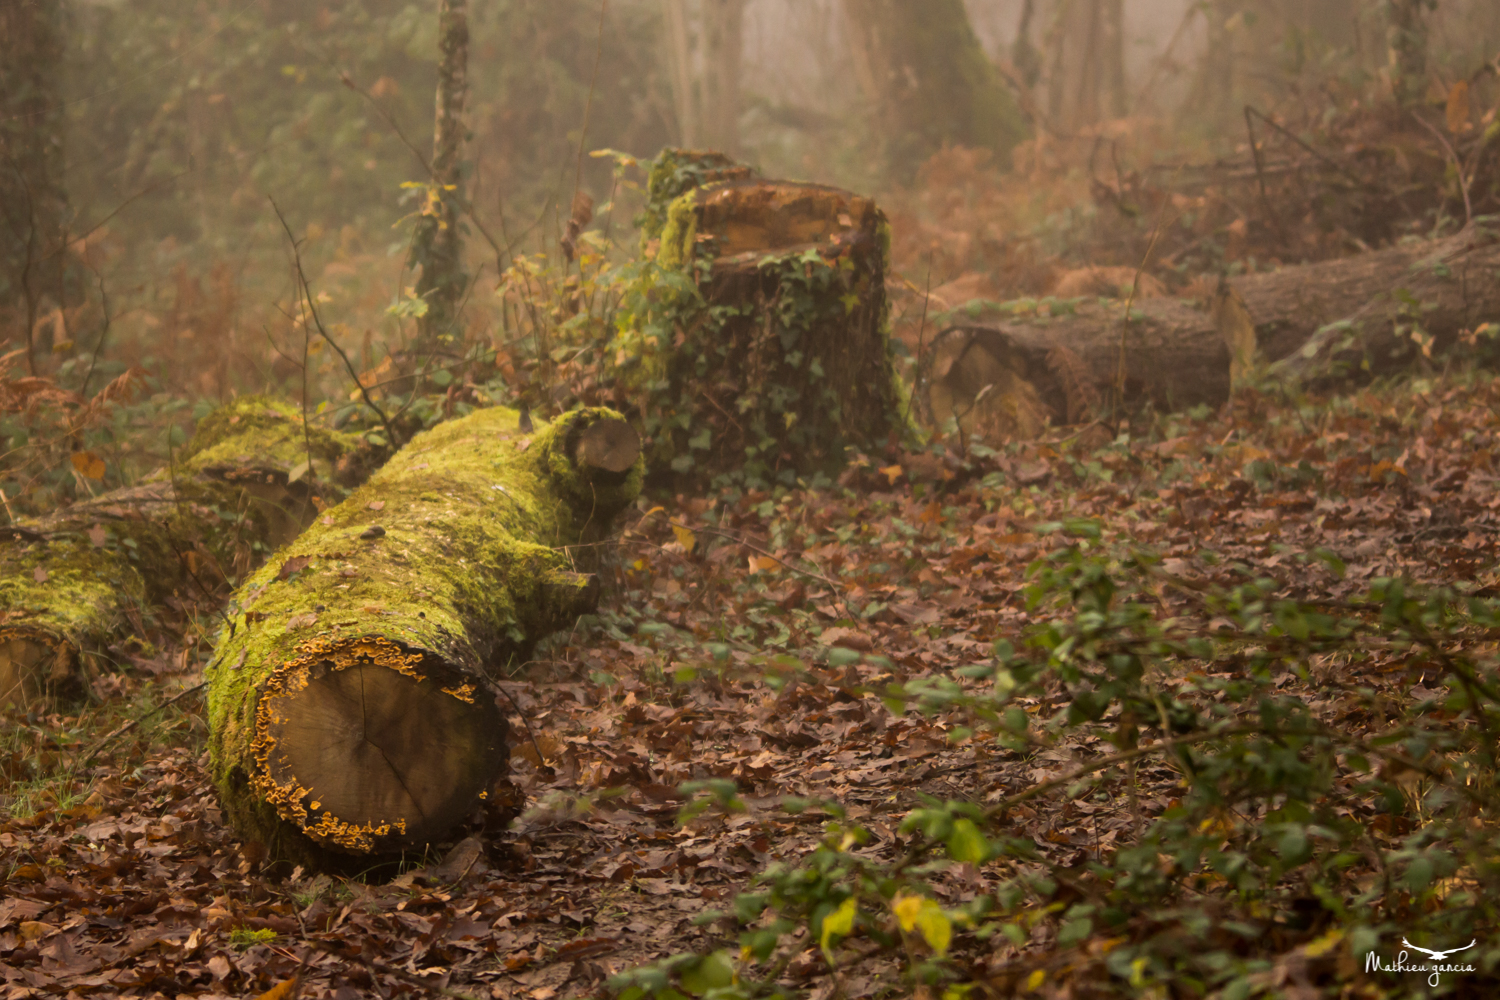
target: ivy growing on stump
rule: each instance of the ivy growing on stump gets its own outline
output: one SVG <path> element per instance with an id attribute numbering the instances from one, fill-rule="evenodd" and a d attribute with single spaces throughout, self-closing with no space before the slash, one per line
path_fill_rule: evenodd
<path id="1" fill-rule="evenodd" d="M 763 179 L 720 154 L 668 149 L 651 166 L 648 206 L 639 220 L 646 259 L 625 297 L 611 373 L 620 402 L 643 420 L 652 478 L 660 485 L 689 489 L 719 480 L 760 487 L 836 473 L 852 450 L 880 450 L 903 433 L 903 392 L 894 373 L 885 285 L 889 259 L 889 225 L 874 200 L 832 187 Z"/>

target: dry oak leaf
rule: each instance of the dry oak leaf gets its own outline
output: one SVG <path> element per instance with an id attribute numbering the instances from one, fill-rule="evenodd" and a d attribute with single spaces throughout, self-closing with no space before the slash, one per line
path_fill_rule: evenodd
<path id="1" fill-rule="evenodd" d="M 85 478 L 98 481 L 104 477 L 106 469 L 105 462 L 91 451 L 74 452 L 71 456 L 71 463 L 74 469 Z"/>
<path id="2" fill-rule="evenodd" d="M 873 644 L 869 636 L 851 629 L 840 627 L 835 627 L 823 631 L 818 638 L 819 643 L 828 646 L 838 646 L 861 652 L 868 652 L 872 650 Z"/>

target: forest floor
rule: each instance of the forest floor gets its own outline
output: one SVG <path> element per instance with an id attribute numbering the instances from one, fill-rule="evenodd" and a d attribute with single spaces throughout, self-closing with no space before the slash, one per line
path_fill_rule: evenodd
<path id="1" fill-rule="evenodd" d="M 994 805 L 1113 749 L 1096 735 L 1017 753 L 971 733 L 964 710 L 924 712 L 883 699 L 893 684 L 943 676 L 992 657 L 997 639 L 1018 643 L 1044 612 L 1026 599 L 1038 562 L 1067 542 L 1043 525 L 1086 518 L 1101 526 L 1101 544 L 1152 549 L 1175 581 L 1206 586 L 1267 578 L 1278 598 L 1349 603 L 1383 576 L 1499 593 L 1500 379 L 1453 373 L 1328 399 L 1277 400 L 1248 391 L 1223 413 L 1169 416 L 1114 442 L 1101 428 L 1066 441 L 1013 445 L 982 457 L 908 455 L 854 469 L 837 489 L 691 499 L 627 514 L 606 611 L 505 683 L 514 705 L 513 775 L 534 807 L 512 830 L 471 829 L 443 855 L 345 880 L 269 869 L 225 828 L 207 777 L 200 692 L 164 703 L 199 683 L 210 645 L 160 646 L 96 683 L 98 699 L 76 713 L 6 720 L 0 745 L 0 996 L 250 997 L 299 975 L 302 997 L 484 996 L 546 999 L 599 994 L 608 975 L 670 955 L 733 942 L 733 929 L 698 915 L 729 905 L 769 863 L 801 859 L 825 839 L 825 812 L 784 810 L 783 796 L 837 801 L 869 840 L 841 848 L 890 862 L 911 846 L 902 818 L 931 798 Z M 1079 873 L 1072 898 L 1089 895 L 1084 863 L 1109 856 L 1182 796 L 1183 776 L 1170 759 L 1146 758 L 1132 776 L 1117 768 L 1085 792 L 1016 799 L 1004 822 L 1059 871 Z M 1087 983 L 1127 985 L 1106 963 L 1118 942 L 1147 934 L 1151 915 L 1060 942 L 1056 903 L 1039 898 L 1027 941 L 964 939 L 949 956 L 966 979 L 993 994 L 1088 995 Z M 1347 952 L 1318 945 L 1326 921 L 1282 916 L 1255 925 L 1229 951 L 1263 960 L 1261 985 L 1295 995 L 1390 996 L 1404 978 L 1357 970 Z M 1392 652 L 1343 677 L 1334 658 L 1277 677 L 1282 694 L 1300 696 L 1319 720 L 1358 737 L 1388 724 L 1372 705 L 1407 703 L 1426 694 L 1422 661 Z M 815 939 L 805 937 L 780 982 L 818 997 L 907 994 L 888 949 L 847 947 L 833 977 Z M 930 885 L 946 907 L 996 889 L 1007 862 L 937 871 Z M 1347 805 L 1381 848 L 1395 848 L 1413 822 L 1352 794 Z M 679 823 L 684 781 L 731 779 L 740 799 Z M 1163 617 L 1199 615 L 1177 592 L 1161 592 Z M 1065 698 L 1020 698 L 1038 721 L 1054 714 Z M 1224 894 L 1208 885 L 1194 906 L 1212 910 Z"/>

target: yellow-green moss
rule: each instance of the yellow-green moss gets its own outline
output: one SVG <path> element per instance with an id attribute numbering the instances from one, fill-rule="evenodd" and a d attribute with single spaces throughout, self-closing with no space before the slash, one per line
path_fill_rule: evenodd
<path id="1" fill-rule="evenodd" d="M 208 674 L 212 777 L 230 818 L 245 834 L 268 844 L 296 845 L 308 816 L 295 789 L 280 788 L 267 775 L 268 731 L 259 709 L 264 699 L 315 660 L 339 666 L 349 650 L 385 644 L 455 697 L 473 697 L 474 684 L 552 631 L 571 623 L 553 585 L 587 560 L 614 516 L 638 495 L 644 466 L 639 459 L 626 474 L 582 476 L 571 460 L 579 433 L 597 419 L 616 416 L 603 409 L 578 409 L 523 436 L 516 411 L 494 407 L 438 426 L 416 437 L 378 473 L 261 569 L 238 591 Z M 376 850 L 382 835 L 371 829 L 306 828 L 320 843 L 355 851 Z"/>
<path id="2" fill-rule="evenodd" d="M 46 643 L 72 664 L 92 656 L 127 629 L 150 623 L 154 609 L 175 592 L 188 587 L 198 598 L 221 577 L 252 567 L 271 548 L 295 535 L 315 514 L 314 494 L 323 502 L 336 502 L 346 491 L 328 479 L 340 467 L 345 481 L 360 474 L 373 450 L 355 436 L 304 426 L 302 415 L 288 404 L 263 397 L 247 397 L 219 407 L 203 419 L 173 466 L 159 470 L 142 485 L 124 488 L 20 525 L 9 541 L 0 541 L 0 639 L 19 637 Z M 316 476 L 288 491 L 289 474 L 306 459 L 311 441 Z"/>
<path id="3" fill-rule="evenodd" d="M 666 222 L 662 230 L 657 260 L 662 267 L 674 270 L 682 270 L 691 262 L 697 234 L 697 217 L 695 192 L 690 191 L 673 201 L 667 209 Z"/>

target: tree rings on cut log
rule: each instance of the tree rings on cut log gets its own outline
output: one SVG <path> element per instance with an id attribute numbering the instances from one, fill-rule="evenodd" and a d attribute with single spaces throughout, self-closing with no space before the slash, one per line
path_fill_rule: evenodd
<path id="1" fill-rule="evenodd" d="M 459 821 L 508 766 L 507 723 L 491 696 L 481 696 L 475 684 L 455 673 L 434 657 L 408 653 L 385 639 L 312 644 L 269 685 L 260 700 L 256 746 L 258 791 L 278 812 L 296 820 L 315 841 L 357 853 L 370 853 L 380 838 L 418 846 L 438 839 Z"/>
<path id="2" fill-rule="evenodd" d="M 623 419 L 612 419 L 596 421 L 579 433 L 574 457 L 579 464 L 618 474 L 626 472 L 633 467 L 641 452 L 639 435 Z"/>
<path id="3" fill-rule="evenodd" d="M 0 628 L 0 710 L 11 709 L 27 710 L 44 703 L 52 696 L 57 685 L 67 682 L 71 678 L 70 649 L 63 643 L 49 643 L 38 633 L 26 630 Z"/>

